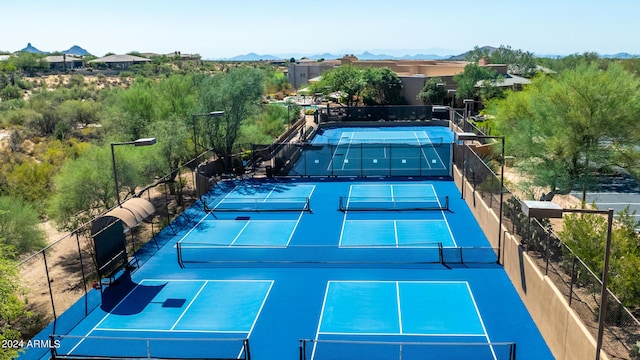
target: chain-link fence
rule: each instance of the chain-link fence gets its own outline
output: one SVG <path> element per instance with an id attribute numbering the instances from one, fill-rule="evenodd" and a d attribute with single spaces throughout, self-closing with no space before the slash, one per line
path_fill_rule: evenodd
<path id="1" fill-rule="evenodd" d="M 21 283 L 21 296 L 30 315 L 19 320 L 14 326 L 21 331 L 22 336 L 25 340 L 33 338 L 46 341 L 49 334 L 65 334 L 78 324 L 93 310 L 101 304 L 100 291 L 91 291 L 101 285 L 96 266 L 91 228 L 92 223 L 86 223 L 34 254 L 22 260 L 18 265 Z M 133 229 L 129 229 L 126 238 L 127 254 L 134 254 L 137 263 L 142 264 L 154 254 L 169 240 L 171 236 L 159 236 L 159 231 L 168 226 L 171 233 L 179 231 L 179 226 L 188 226 L 188 221 L 174 221 L 181 215 L 183 220 L 188 220 L 189 213 L 184 211 L 199 200 L 228 170 L 224 163 L 208 151 L 176 169 L 139 191 L 135 196 L 144 198 L 154 205 L 155 213 Z M 231 157 L 233 165 L 241 155 Z"/>
<path id="2" fill-rule="evenodd" d="M 413 106 L 409 105 L 403 106 L 396 105 L 394 106 L 333 106 L 321 107 L 317 109 L 316 114 L 317 123 L 351 121 L 400 121 L 423 120 L 433 120 L 433 108 L 431 105 L 425 106 Z"/>
<path id="3" fill-rule="evenodd" d="M 500 182 L 501 161 L 499 143 L 492 144 L 490 139 L 478 138 L 472 145 L 462 144 L 454 145 L 454 163 L 462 172 L 464 181 L 472 186 L 473 196 L 479 197 L 497 214 L 502 213 L 501 224 L 520 240 L 523 248 L 531 257 L 543 273 L 549 277 L 564 296 L 571 307 L 596 339 L 597 333 L 601 286 L 600 274 L 595 273 L 565 244 L 551 231 L 548 223 L 529 219 L 522 213 L 520 200 Z M 607 313 L 604 331 L 603 349 L 612 359 L 640 359 L 640 355 L 633 355 L 633 348 L 640 340 L 640 323 L 630 310 L 624 307 L 618 298 L 608 289 Z M 482 135 L 481 131 L 468 122 L 463 125 L 467 131 Z M 501 194 L 503 198 L 502 204 L 500 200 Z"/>

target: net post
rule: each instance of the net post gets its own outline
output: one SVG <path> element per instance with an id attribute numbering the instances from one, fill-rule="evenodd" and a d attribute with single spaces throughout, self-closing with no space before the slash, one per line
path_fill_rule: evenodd
<path id="1" fill-rule="evenodd" d="M 311 212 L 310 199 L 311 198 L 307 197 L 305 199 L 305 209 L 303 210 Z"/>
<path id="2" fill-rule="evenodd" d="M 445 264 L 445 261 L 443 251 L 443 247 L 441 242 L 438 242 L 438 246 L 439 258 L 441 264 Z"/>
<path id="3" fill-rule="evenodd" d="M 516 360 L 516 343 L 512 343 L 510 349 L 510 360 Z"/>
<path id="4" fill-rule="evenodd" d="M 182 255 L 181 242 L 177 242 L 176 246 L 177 252 L 177 258 L 180 268 L 184 269 L 185 267 L 182 260 Z"/>
<path id="5" fill-rule="evenodd" d="M 243 342 L 244 347 L 245 351 L 245 360 L 249 360 L 251 359 L 249 343 L 249 339 L 244 339 Z"/>
<path id="6" fill-rule="evenodd" d="M 445 210 L 450 210 L 449 203 L 449 198 L 448 194 L 445 198 Z"/>
<path id="7" fill-rule="evenodd" d="M 50 340 L 49 347 L 50 352 L 51 356 L 52 357 L 50 358 L 55 360 L 57 357 L 57 352 L 55 344 L 55 336 L 54 334 L 50 334 L 49 337 L 49 342 Z"/>
<path id="8" fill-rule="evenodd" d="M 306 352 L 305 345 L 306 343 L 304 339 L 300 339 L 299 344 L 299 360 L 305 360 L 305 356 Z"/>

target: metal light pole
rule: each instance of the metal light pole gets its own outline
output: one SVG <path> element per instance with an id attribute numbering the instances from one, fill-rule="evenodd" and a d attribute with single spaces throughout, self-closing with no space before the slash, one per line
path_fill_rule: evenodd
<path id="1" fill-rule="evenodd" d="M 611 207 L 607 210 L 589 209 L 565 209 L 554 203 L 549 201 L 523 201 L 522 206 L 522 210 L 525 215 L 529 217 L 542 218 L 561 218 L 563 213 L 603 214 L 607 214 L 607 233 L 605 245 L 604 261 L 602 274 L 601 301 L 599 310 L 597 339 L 595 359 L 599 360 L 602 347 L 604 326 L 606 319 L 608 295 L 607 294 L 607 289 L 612 233 L 612 227 L 614 216 L 614 211 Z"/>
<path id="2" fill-rule="evenodd" d="M 193 127 L 193 131 L 194 153 L 194 158 L 195 160 L 198 156 L 197 147 L 197 142 L 196 125 L 197 117 L 210 117 L 221 116 L 225 114 L 225 112 L 223 111 L 212 111 L 212 112 L 201 114 L 192 114 Z"/>
<path id="3" fill-rule="evenodd" d="M 114 148 L 116 146 L 125 145 L 144 146 L 148 146 L 156 144 L 156 138 L 142 138 L 134 141 L 110 143 L 111 148 L 111 152 L 113 172 L 114 181 L 117 200 L 118 206 L 121 206 L 121 201 L 119 195 L 119 190 L 116 164 Z"/>

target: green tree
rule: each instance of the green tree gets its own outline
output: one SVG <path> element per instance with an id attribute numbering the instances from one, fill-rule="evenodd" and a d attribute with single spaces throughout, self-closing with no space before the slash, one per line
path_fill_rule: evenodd
<path id="1" fill-rule="evenodd" d="M 385 67 L 379 68 L 368 67 L 368 68 L 363 69 L 362 74 L 365 85 L 362 91 L 363 103 L 367 105 L 386 105 L 399 104 L 401 100 L 402 83 L 396 73 Z"/>
<path id="2" fill-rule="evenodd" d="M 213 117 L 203 125 L 210 148 L 214 150 L 219 157 L 225 159 L 225 166 L 230 169 L 230 159 L 229 155 L 233 154 L 240 131 L 241 126 L 245 120 L 260 110 L 259 105 L 264 87 L 263 77 L 261 71 L 253 68 L 233 68 L 226 73 L 204 78 L 200 84 L 200 108 L 209 111 L 224 111 L 224 116 Z"/>
<path id="3" fill-rule="evenodd" d="M 81 125 L 85 126 L 93 123 L 97 123 L 99 119 L 100 104 L 92 100 L 85 101 L 83 100 L 68 100 L 60 104 L 59 110 L 61 118 L 66 120 L 66 122 L 75 125 Z"/>
<path id="4" fill-rule="evenodd" d="M 357 104 L 357 99 L 361 92 L 365 86 L 365 81 L 363 77 L 363 70 L 352 65 L 347 65 L 343 66 L 340 66 L 330 71 L 324 72 L 320 86 L 332 92 L 343 92 L 345 101 L 347 106 L 353 106 Z"/>
<path id="5" fill-rule="evenodd" d="M 468 63 L 465 67 L 463 72 L 454 76 L 454 81 L 457 85 L 456 90 L 456 98 L 476 98 L 480 97 L 486 100 L 495 97 L 500 94 L 499 88 L 497 88 L 495 84 L 501 77 L 497 72 L 489 68 L 480 66 L 476 63 Z"/>
<path id="6" fill-rule="evenodd" d="M 640 265 L 640 242 L 634 228 L 638 226 L 633 215 L 626 210 L 619 214 L 612 232 L 611 258 L 609 273 L 609 286 L 613 292 L 622 302 L 625 306 L 633 308 L 640 306 L 640 284 L 637 280 L 637 270 Z M 607 219 L 602 216 L 589 214 L 569 215 L 564 218 L 563 230 L 558 235 L 585 263 L 596 274 L 600 273 L 604 263 L 604 254 L 607 231 Z"/>
<path id="7" fill-rule="evenodd" d="M 21 340 L 21 333 L 13 325 L 20 317 L 27 314 L 24 309 L 24 305 L 18 296 L 20 288 L 19 284 L 19 280 L 15 263 L 10 259 L 13 255 L 12 249 L 5 244 L 6 240 L 0 236 L 0 340 L 4 345 L 4 340 Z M 3 346 L 0 349 L 0 359 L 7 360 L 16 358 L 18 354 L 18 350 Z M 0 218 L 4 216 L 0 209 Z"/>
<path id="8" fill-rule="evenodd" d="M 500 47 L 496 49 L 480 48 L 476 46 L 473 50 L 469 52 L 465 58 L 465 60 L 477 63 L 481 58 L 485 57 L 493 64 L 506 64 L 509 73 L 526 77 L 531 77 L 535 75 L 536 71 L 536 59 L 534 54 L 530 52 L 521 50 L 513 50 L 510 46 L 500 45 Z"/>
<path id="9" fill-rule="evenodd" d="M 8 100 L 17 99 L 22 99 L 23 95 L 22 91 L 21 90 L 18 86 L 14 85 L 7 85 L 1 90 L 0 91 L 0 99 L 4 101 Z"/>
<path id="10" fill-rule="evenodd" d="M 148 131 L 148 126 L 154 122 L 157 118 L 157 93 L 154 82 L 148 79 L 138 79 L 127 89 L 123 91 L 114 91 L 106 102 L 110 106 L 106 113 L 105 125 L 110 133 L 117 134 L 117 138 L 123 140 L 133 140 L 147 136 Z"/>
<path id="11" fill-rule="evenodd" d="M 497 130 L 506 136 L 508 145 L 520 162 L 522 168 L 538 186 L 546 186 L 563 193 L 578 189 L 583 192 L 583 202 L 589 186 L 595 182 L 593 175 L 596 170 L 622 164 L 616 163 L 624 152 L 637 152 L 635 145 L 639 135 L 640 101 L 640 80 L 628 73 L 620 65 L 612 64 L 605 72 L 593 65 L 580 65 L 574 69 L 564 71 L 556 77 L 538 76 L 523 92 L 511 92 L 506 99 L 493 102 L 490 107 L 495 117 L 494 123 Z M 626 163 L 631 168 L 637 167 L 638 163 Z M 627 161 L 634 158 L 627 155 Z"/>
<path id="12" fill-rule="evenodd" d="M 102 148 L 93 147 L 84 152 L 80 157 L 66 162 L 54 178 L 53 183 L 54 192 L 49 202 L 47 212 L 50 218 L 54 220 L 59 227 L 70 230 L 87 221 L 101 211 L 115 204 L 114 181 L 111 166 L 104 166 L 111 163 L 110 149 L 106 146 Z M 121 181 L 126 181 L 124 174 Z M 120 160 L 117 165 L 124 164 Z"/>
<path id="13" fill-rule="evenodd" d="M 34 76 L 38 72 L 46 71 L 49 69 L 49 65 L 44 59 L 44 55 L 38 55 L 30 53 L 24 52 L 20 52 L 14 56 L 10 57 L 7 61 L 9 65 L 13 65 L 16 69 L 21 71 L 25 73 L 30 76 Z"/>
<path id="14" fill-rule="evenodd" d="M 45 204 L 51 190 L 51 184 L 53 175 L 55 168 L 52 164 L 45 162 L 40 162 L 26 161 L 15 167 L 7 175 L 7 185 L 12 195 L 18 197 L 27 202 Z"/>
<path id="15" fill-rule="evenodd" d="M 44 234 L 38 226 L 40 222 L 38 211 L 31 205 L 18 198 L 6 196 L 0 196 L 0 238 L 4 239 L 3 245 L 9 246 L 14 250 L 16 254 L 21 254 L 41 248 L 45 245 Z"/>
<path id="16" fill-rule="evenodd" d="M 443 104 L 445 98 L 447 94 L 447 90 L 444 83 L 440 77 L 436 77 L 434 78 L 430 78 L 426 81 L 424 86 L 420 93 L 419 92 L 416 99 L 426 103 L 433 104 Z"/>
<path id="17" fill-rule="evenodd" d="M 175 115 L 164 120 L 154 122 L 151 127 L 151 131 L 157 139 L 157 143 L 154 150 L 161 155 L 158 160 L 162 165 L 158 172 L 165 174 L 178 168 L 182 163 L 191 158 L 191 146 L 187 147 L 190 137 L 190 132 L 182 117 Z M 169 189 L 171 194 L 178 194 L 178 201 L 180 205 L 182 201 L 182 184 L 178 183 L 183 179 L 177 179 L 178 172 L 176 171 L 170 173 Z M 178 181 L 176 188 L 176 178 Z"/>

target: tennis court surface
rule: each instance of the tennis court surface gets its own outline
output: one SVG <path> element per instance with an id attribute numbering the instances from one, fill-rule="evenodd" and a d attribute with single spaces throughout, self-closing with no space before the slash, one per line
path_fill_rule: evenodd
<path id="1" fill-rule="evenodd" d="M 116 283 L 103 289 L 102 304 L 67 334 L 54 334 L 60 345 L 54 352 L 58 358 L 102 358 L 299 359 L 517 359 L 554 359 L 503 269 L 496 262 L 496 256 L 450 177 L 437 178 L 279 179 L 228 181 L 220 183 L 203 198 L 204 202 L 195 204 L 158 235 L 165 245 L 133 272 L 123 274 Z M 45 359 L 51 355 L 46 349 L 31 349 L 22 358 Z"/>

